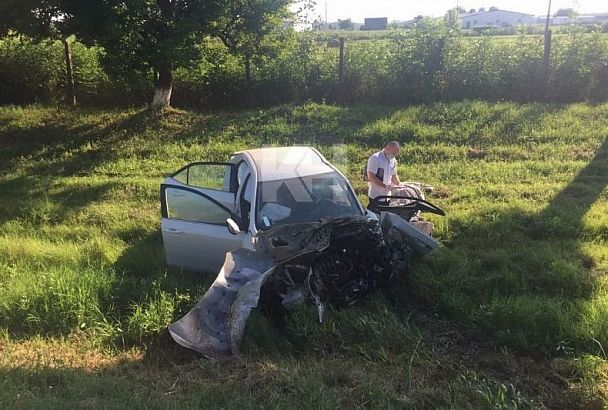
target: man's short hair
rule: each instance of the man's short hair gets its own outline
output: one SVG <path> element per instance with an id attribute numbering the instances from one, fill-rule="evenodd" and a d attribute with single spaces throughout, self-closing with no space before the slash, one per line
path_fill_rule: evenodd
<path id="1" fill-rule="evenodd" d="M 390 148 L 399 147 L 400 145 L 398 141 L 391 141 L 387 143 L 386 142 L 385 148 Z"/>

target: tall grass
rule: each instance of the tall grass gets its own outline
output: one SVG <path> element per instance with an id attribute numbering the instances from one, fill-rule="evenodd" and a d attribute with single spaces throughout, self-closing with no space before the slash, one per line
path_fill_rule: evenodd
<path id="1" fill-rule="evenodd" d="M 460 407 L 471 401 L 485 406 L 526 407 L 530 392 L 523 387 L 450 364 L 448 376 L 438 351 L 460 349 L 458 332 L 430 340 L 423 325 L 410 323 L 415 310 L 446 317 L 464 327 L 486 335 L 507 351 L 542 352 L 552 357 L 604 357 L 608 342 L 608 288 L 605 276 L 608 268 L 607 163 L 608 105 L 464 102 L 399 107 L 365 105 L 350 107 L 310 103 L 259 110 L 206 113 L 172 110 L 156 115 L 135 108 L 121 111 L 66 110 L 37 106 L 0 108 L 0 269 L 0 343 L 18 350 L 18 343 L 74 337 L 115 351 L 156 346 L 167 324 L 192 308 L 214 277 L 166 268 L 159 228 L 158 186 L 163 176 L 193 160 L 226 160 L 233 151 L 268 144 L 313 144 L 348 175 L 362 200 L 367 192 L 359 173 L 365 159 L 388 139 L 404 142 L 398 171 L 402 180 L 422 180 L 438 188 L 429 199 L 447 211 L 447 218 L 432 217 L 442 248 L 414 264 L 402 285 L 348 309 L 329 311 L 325 326 L 316 325 L 314 310 L 304 309 L 291 316 L 283 333 L 276 332 L 259 312 L 252 317 L 245 336 L 244 355 L 257 363 L 244 372 L 216 369 L 205 363 L 205 371 L 217 371 L 211 384 L 196 387 L 202 396 L 186 396 L 190 406 L 211 398 L 219 405 L 235 406 L 229 392 L 236 387 L 238 399 L 279 405 L 284 394 L 309 406 L 363 406 L 366 402 L 388 407 Z M 17 395 L 19 383 L 45 383 L 41 373 L 33 376 L 12 372 L 6 392 Z M 590 365 L 578 371 L 592 387 L 604 366 Z M 258 391 L 251 375 L 258 375 L 268 386 Z M 49 377 L 71 382 L 72 374 L 53 373 Z M 103 373 L 104 389 L 116 380 Z M 83 386 L 90 392 L 92 380 L 83 375 Z M 68 397 L 82 397 L 65 386 Z M 20 356 L 12 352 L 5 367 Z M 166 357 L 163 348 L 150 356 Z M 134 400 L 123 393 L 121 404 Z M 217 378 L 229 380 L 225 386 Z"/>

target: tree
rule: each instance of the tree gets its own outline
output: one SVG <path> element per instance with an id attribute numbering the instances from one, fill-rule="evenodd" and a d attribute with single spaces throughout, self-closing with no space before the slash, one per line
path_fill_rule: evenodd
<path id="1" fill-rule="evenodd" d="M 150 108 L 161 108 L 169 106 L 173 84 L 173 69 L 190 66 L 195 62 L 198 56 L 198 44 L 211 31 L 211 23 L 219 16 L 223 3 L 219 0 L 98 0 L 94 1 L 80 0 L 62 0 L 66 15 L 70 16 L 68 25 L 85 43 L 101 45 L 106 52 L 105 63 L 126 72 L 133 71 L 153 72 L 155 76 L 155 85 L 154 94 Z"/>
<path id="2" fill-rule="evenodd" d="M 281 27 L 284 19 L 290 14 L 286 7 L 292 2 L 289 0 L 227 0 L 222 14 L 215 24 L 214 34 L 220 38 L 232 54 L 242 57 L 244 65 L 247 85 L 249 94 L 252 87 L 252 81 L 251 64 L 253 59 L 268 50 L 270 46 L 264 40 L 272 33 L 277 33 Z"/>
<path id="3" fill-rule="evenodd" d="M 477 12 L 476 9 L 473 8 L 469 10 L 469 14 L 472 14 Z"/>
<path id="4" fill-rule="evenodd" d="M 71 50 L 68 37 L 72 34 L 67 23 L 71 16 L 64 14 L 62 0 L 1 0 L 0 5 L 0 35 L 5 35 L 11 32 L 15 32 L 29 36 L 38 41 L 59 39 L 63 43 L 66 68 L 66 100 L 71 106 L 76 106 L 75 86 Z"/>
<path id="5" fill-rule="evenodd" d="M 339 20 L 339 28 L 342 30 L 347 30 L 352 29 L 353 25 L 352 21 L 349 17 L 349 19 Z"/>
<path id="6" fill-rule="evenodd" d="M 454 34 L 460 32 L 461 29 L 460 14 L 456 8 L 448 10 L 446 14 L 444 19 L 448 34 Z"/>
<path id="7" fill-rule="evenodd" d="M 556 17 L 571 17 L 576 15 L 578 13 L 572 8 L 561 8 L 560 10 L 559 8 L 555 14 Z"/>
<path id="8" fill-rule="evenodd" d="M 480 7 L 478 11 L 480 13 L 484 12 L 487 10 L 483 7 Z"/>
<path id="9" fill-rule="evenodd" d="M 491 6 L 489 9 L 489 11 L 499 11 L 499 8 L 495 6 Z"/>

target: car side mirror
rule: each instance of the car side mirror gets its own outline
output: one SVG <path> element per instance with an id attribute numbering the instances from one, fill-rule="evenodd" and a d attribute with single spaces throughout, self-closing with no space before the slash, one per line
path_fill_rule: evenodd
<path id="1" fill-rule="evenodd" d="M 229 217 L 226 221 L 227 226 L 228 230 L 231 234 L 236 235 L 240 233 L 242 231 L 241 230 L 238 224 L 234 219 L 230 218 Z"/>

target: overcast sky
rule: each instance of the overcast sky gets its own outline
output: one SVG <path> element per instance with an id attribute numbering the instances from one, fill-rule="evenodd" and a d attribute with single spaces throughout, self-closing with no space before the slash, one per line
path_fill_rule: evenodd
<path id="1" fill-rule="evenodd" d="M 325 6 L 327 2 L 328 21 L 351 18 L 357 22 L 363 22 L 365 17 L 388 17 L 389 21 L 396 20 L 408 20 L 418 15 L 431 16 L 440 16 L 445 14 L 446 10 L 456 6 L 457 0 L 326 0 L 317 0 L 317 12 L 323 20 L 325 16 Z M 537 15 L 547 14 L 548 0 L 458 0 L 459 5 L 467 10 L 475 8 L 495 6 L 501 9 L 512 11 L 517 11 Z M 558 9 L 572 7 L 581 13 L 608 12 L 608 0 L 553 0 L 552 12 Z"/>

